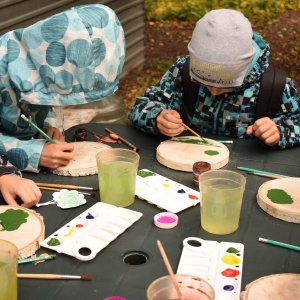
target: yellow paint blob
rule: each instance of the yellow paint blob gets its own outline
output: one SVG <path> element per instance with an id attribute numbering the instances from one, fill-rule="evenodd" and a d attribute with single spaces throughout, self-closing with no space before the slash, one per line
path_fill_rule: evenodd
<path id="1" fill-rule="evenodd" d="M 239 263 L 240 263 L 240 259 L 235 256 L 231 254 L 227 255 L 226 255 L 222 257 L 222 261 L 226 264 L 231 265 L 235 265 Z"/>
<path id="2" fill-rule="evenodd" d="M 74 226 L 70 229 L 69 233 L 63 235 L 66 236 L 72 236 L 73 235 L 75 230 Z"/>
<path id="3" fill-rule="evenodd" d="M 168 184 L 163 184 L 164 187 L 169 188 L 170 188 L 170 185 Z"/>

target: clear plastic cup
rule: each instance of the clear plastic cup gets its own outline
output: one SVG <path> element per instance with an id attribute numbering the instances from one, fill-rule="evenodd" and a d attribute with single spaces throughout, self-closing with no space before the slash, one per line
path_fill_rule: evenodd
<path id="1" fill-rule="evenodd" d="M 18 249 L 15 245 L 8 241 L 4 240 L 0 240 L 0 300 L 17 300 L 17 277 L 18 255 Z"/>
<path id="2" fill-rule="evenodd" d="M 101 202 L 114 205 L 120 207 L 125 207 L 131 205 L 134 201 L 135 197 L 136 179 L 140 156 L 135 151 L 124 149 L 111 149 L 107 150 L 103 150 L 96 155 L 98 170 L 98 176 Z"/>
<path id="3" fill-rule="evenodd" d="M 245 190 L 246 178 L 237 172 L 225 170 L 212 170 L 204 173 L 199 176 L 200 195 L 201 201 L 200 209 L 201 221 L 201 227 L 206 231 L 210 233 L 220 235 L 229 234 L 237 230 L 239 223 L 240 214 L 244 190 Z"/>
<path id="4" fill-rule="evenodd" d="M 213 300 L 215 297 L 214 289 L 208 282 L 203 279 L 191 275 L 179 274 L 175 274 L 176 282 L 177 282 L 182 296 L 184 300 Z M 165 276 L 160 278 L 159 278 L 151 283 L 147 290 L 147 300 L 178 300 L 178 294 L 175 288 L 172 280 L 170 276 Z"/>

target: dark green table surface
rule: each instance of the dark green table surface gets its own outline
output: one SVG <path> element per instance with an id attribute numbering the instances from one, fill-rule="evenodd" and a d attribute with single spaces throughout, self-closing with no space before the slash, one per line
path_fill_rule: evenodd
<path id="1" fill-rule="evenodd" d="M 263 237 L 291 244 L 300 246 L 300 225 L 286 222 L 270 216 L 257 205 L 256 196 L 259 187 L 266 181 L 271 179 L 250 175 L 242 172 L 247 178 L 246 188 L 243 201 L 240 220 L 240 225 L 237 231 L 231 234 L 222 236 L 213 235 L 206 232 L 200 226 L 199 205 L 185 210 L 179 213 L 179 223 L 177 227 L 166 230 L 158 228 L 153 224 L 153 216 L 163 210 L 136 197 L 134 204 L 127 208 L 143 213 L 143 217 L 101 251 L 90 261 L 81 261 L 71 256 L 57 253 L 48 249 L 42 248 L 38 250 L 37 254 L 45 252 L 57 255 L 56 259 L 40 264 L 27 264 L 19 265 L 18 273 L 43 273 L 77 275 L 88 275 L 93 277 L 93 281 L 19 279 L 18 284 L 19 300 L 39 299 L 101 299 L 115 295 L 121 296 L 129 300 L 141 300 L 146 299 L 146 290 L 149 284 L 158 277 L 165 276 L 167 272 L 156 243 L 158 239 L 162 242 L 171 264 L 172 268 L 176 271 L 181 256 L 183 240 L 188 237 L 198 237 L 205 240 L 210 240 L 243 243 L 245 247 L 242 281 L 242 290 L 249 283 L 263 276 L 279 273 L 300 273 L 300 252 L 264 244 L 258 242 L 258 237 Z M 291 176 L 300 176 L 300 148 L 274 151 L 263 148 L 256 139 L 246 140 L 240 140 L 234 139 L 234 143 L 227 145 L 230 151 L 229 163 L 222 169 L 235 170 L 237 166 L 243 166 Z M 103 128 L 108 127 L 115 132 L 139 148 L 140 160 L 139 169 L 145 168 L 192 188 L 192 173 L 178 171 L 170 169 L 160 164 L 156 159 L 156 148 L 164 138 L 148 135 L 124 125 L 91 123 L 70 128 L 66 133 L 67 142 L 73 141 L 75 130 L 79 127 L 83 127 L 101 134 L 108 135 Z M 99 201 L 98 191 L 95 198 L 86 196 L 87 201 L 85 205 L 76 208 L 64 210 L 54 205 L 32 208 L 43 216 L 45 225 L 45 237 L 47 237 Z M 83 186 L 94 186 L 99 185 L 97 175 L 81 177 L 65 177 L 52 174 L 43 169 L 39 174 L 24 173 L 24 177 L 40 182 L 68 184 Z M 149 259 L 146 263 L 135 265 L 125 264 L 121 256 L 129 251 L 142 251 L 148 255 Z M 41 203 L 52 199 L 52 191 L 43 191 Z M 113 147 L 129 148 L 123 144 L 108 144 Z M 206 135 L 207 138 L 222 139 L 226 138 Z M 88 140 L 96 140 L 88 134 Z"/>

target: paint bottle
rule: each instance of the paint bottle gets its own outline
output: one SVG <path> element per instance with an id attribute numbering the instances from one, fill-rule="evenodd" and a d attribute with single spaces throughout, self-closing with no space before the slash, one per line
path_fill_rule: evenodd
<path id="1" fill-rule="evenodd" d="M 202 161 L 198 161 L 193 164 L 193 185 L 199 187 L 199 175 L 207 171 L 211 170 L 211 165 L 207 162 Z"/>

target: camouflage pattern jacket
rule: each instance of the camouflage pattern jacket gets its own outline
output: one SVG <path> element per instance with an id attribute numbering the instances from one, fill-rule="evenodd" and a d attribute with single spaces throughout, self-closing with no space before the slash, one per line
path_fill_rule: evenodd
<path id="1" fill-rule="evenodd" d="M 199 86 L 194 115 L 189 117 L 191 117 L 189 125 L 195 129 L 200 133 L 209 133 L 232 136 L 238 138 L 250 138 L 246 133 L 246 128 L 254 123 L 254 113 L 257 99 L 259 92 L 261 75 L 268 68 L 269 46 L 257 32 L 253 31 L 253 45 L 256 50 L 256 54 L 251 63 L 248 69 L 242 86 L 235 89 L 232 92 L 216 96 L 212 95 L 205 86 Z M 164 75 L 157 86 L 150 86 L 141 97 L 136 99 L 135 103 L 131 109 L 128 117 L 133 126 L 145 132 L 153 134 L 160 134 L 156 126 L 156 119 L 161 111 L 160 107 L 162 107 L 180 112 L 183 106 L 182 70 L 188 56 L 183 56 L 178 59 Z M 277 125 L 280 135 L 280 140 L 276 148 L 282 149 L 295 146 L 300 144 L 300 102 L 294 82 L 290 78 L 286 78 L 286 83 L 282 98 L 282 104 L 276 116 L 272 119 Z"/>

